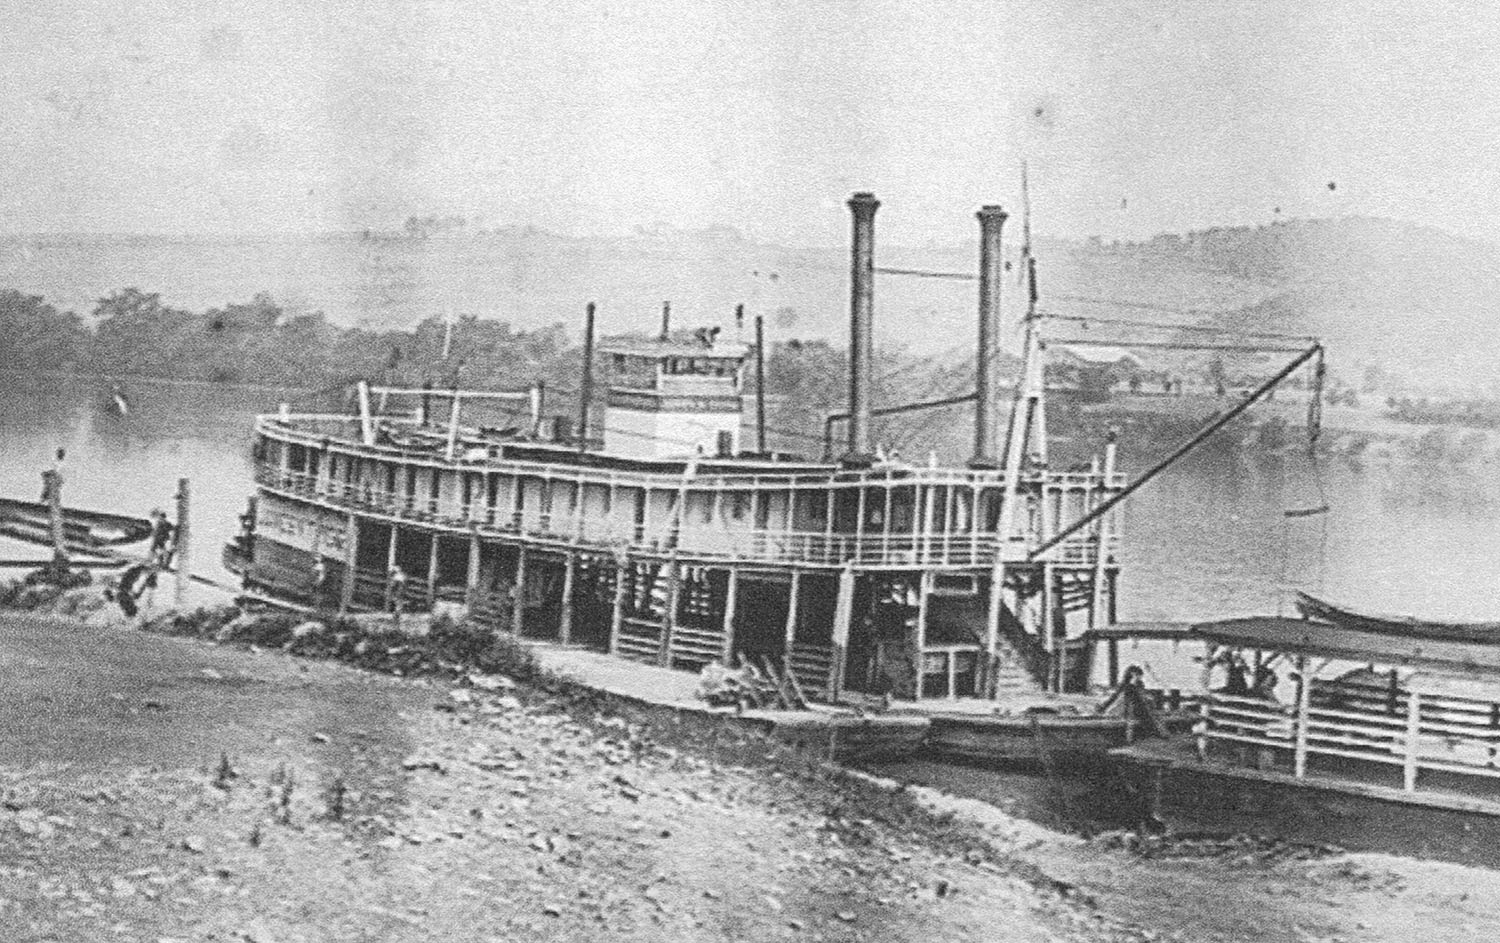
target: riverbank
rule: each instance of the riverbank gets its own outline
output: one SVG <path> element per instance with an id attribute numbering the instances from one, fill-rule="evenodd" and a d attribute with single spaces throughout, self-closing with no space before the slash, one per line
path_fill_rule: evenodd
<path id="1" fill-rule="evenodd" d="M 211 633 L 228 644 L 142 633 L 102 609 L 72 604 L 87 620 L 0 615 L 0 789 L 3 799 L 0 935 L 7 939 L 475 939 L 843 939 L 988 938 L 1001 928 L 1013 939 L 1234 941 L 1405 940 L 1415 920 L 1437 941 L 1500 936 L 1500 874 L 1376 855 L 1349 855 L 1248 840 L 1154 842 L 1116 833 L 1088 841 L 1010 816 L 983 771 L 907 763 L 888 768 L 902 783 L 840 773 L 759 736 L 707 731 L 680 714 L 568 696 L 539 675 L 526 682 L 471 671 L 391 636 L 348 637 L 324 659 L 270 650 L 265 642 L 309 655 L 338 634 L 251 620 L 223 622 Z M 338 665 L 339 656 L 379 670 Z"/>
<path id="2" fill-rule="evenodd" d="M 947 822 L 919 822 L 905 802 L 862 805 L 831 780 L 723 758 L 718 762 L 668 744 L 657 726 L 613 716 L 586 715 L 551 694 L 491 677 L 468 683 L 399 679 L 333 663 L 34 616 L 0 616 L 0 861 L 0 937 L 9 940 L 485 940 L 983 939 L 1002 924 L 1009 940 L 1141 940 L 993 851 Z"/>

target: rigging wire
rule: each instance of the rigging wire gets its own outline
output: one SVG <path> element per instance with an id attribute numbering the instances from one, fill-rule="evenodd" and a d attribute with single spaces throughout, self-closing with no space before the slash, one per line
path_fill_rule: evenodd
<path id="1" fill-rule="evenodd" d="M 1320 593 L 1325 590 L 1330 506 L 1318 445 L 1323 429 L 1322 416 L 1326 366 L 1324 354 L 1320 351 L 1313 367 L 1306 418 L 1306 448 L 1307 462 L 1317 495 L 1317 504 L 1309 507 L 1283 509 L 1281 568 L 1278 597 L 1278 616 L 1283 615 L 1290 582 L 1292 522 L 1317 517 L 1320 524 L 1316 557 L 1316 585 Z M 1287 488 L 1287 467 L 1284 461 L 1281 467 L 1281 493 L 1285 495 Z"/>
<path id="2" fill-rule="evenodd" d="M 1049 320 L 1074 322 L 1082 324 L 1085 328 L 1094 323 L 1102 323 L 1151 329 L 1224 335 L 1231 335 L 1237 337 L 1295 341 L 1310 343 L 1316 340 L 1315 336 L 1290 334 L 1271 332 L 1248 332 L 1225 328 L 1200 325 L 1177 325 L 1131 319 L 1060 314 L 1043 310 L 1040 315 Z M 1132 342 L 1122 342 L 1121 346 L 1130 346 Z"/>
<path id="3" fill-rule="evenodd" d="M 1117 340 L 1082 338 L 1078 339 L 1055 337 L 1049 339 L 1049 343 L 1065 345 L 1183 350 L 1194 351 L 1209 351 L 1220 350 L 1230 352 L 1253 353 L 1300 353 L 1305 350 L 1305 346 L 1300 347 L 1261 345 L 1215 344 L 1184 342 L 1148 342 L 1129 340 Z"/>

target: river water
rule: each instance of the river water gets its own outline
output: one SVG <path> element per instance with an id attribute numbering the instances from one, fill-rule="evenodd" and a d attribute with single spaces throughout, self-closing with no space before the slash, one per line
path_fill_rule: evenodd
<path id="1" fill-rule="evenodd" d="M 1253 459 L 1209 451 L 1173 467 L 1126 502 L 1123 509 L 1124 559 L 1119 615 L 1122 620 L 1193 620 L 1286 610 L 1285 584 L 1370 609 L 1450 618 L 1500 620 L 1500 484 L 1490 463 L 1459 465 L 1402 460 L 1359 466 L 1337 460 L 1324 463 L 1319 474 L 1295 451 L 1283 457 Z M 91 380 L 0 376 L 0 495 L 30 499 L 40 493 L 40 475 L 57 447 L 66 447 L 66 504 L 145 516 L 155 505 L 169 509 L 179 476 L 192 480 L 195 572 L 220 579 L 219 549 L 234 533 L 251 486 L 250 446 L 253 417 L 288 397 L 276 390 L 132 381 L 130 415 L 122 420 L 106 409 L 106 387 Z M 1332 511 L 1325 516 L 1287 521 L 1283 510 L 1320 505 L 1319 478 Z M 1153 456 L 1138 453 L 1123 460 L 1126 472 L 1141 470 Z M 18 557 L 39 548 L 2 547 L 4 557 Z"/>

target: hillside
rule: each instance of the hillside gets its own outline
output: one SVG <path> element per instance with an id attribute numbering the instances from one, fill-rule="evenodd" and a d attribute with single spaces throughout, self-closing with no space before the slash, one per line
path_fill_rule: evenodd
<path id="1" fill-rule="evenodd" d="M 267 292 L 292 316 L 322 310 L 334 325 L 408 329 L 427 317 L 474 315 L 507 321 L 517 329 L 577 324 L 585 301 L 598 300 L 605 332 L 652 328 L 666 299 L 672 300 L 677 324 L 731 323 L 735 303 L 765 315 L 771 340 L 828 339 L 841 346 L 847 321 L 847 256 L 844 247 L 796 248 L 756 242 L 732 230 L 639 230 L 627 237 L 569 237 L 528 226 L 430 236 L 351 234 L 277 238 L 15 237 L 0 239 L 0 285 L 43 296 L 61 309 L 89 315 L 98 300 L 127 285 L 161 293 L 164 303 L 198 311 Z M 1372 364 L 1422 387 L 1454 380 L 1481 387 L 1500 381 L 1500 320 L 1490 316 L 1500 302 L 1500 249 L 1392 220 L 1351 219 L 1299 221 L 1162 236 L 1145 243 L 1045 242 L 1038 247 L 1043 306 L 1054 313 L 1319 334 L 1328 342 L 1336 370 L 1353 384 Z M 878 333 L 883 345 L 924 356 L 947 354 L 955 361 L 970 349 L 975 306 L 973 281 L 882 275 L 877 286 Z M 881 233 L 877 261 L 884 267 L 965 273 L 975 270 L 974 244 L 901 246 Z M 1060 332 L 1128 343 L 1129 336 L 1098 322 Z M 1013 280 L 1006 284 L 1006 306 L 1013 325 L 1023 294 Z M 1009 230 L 1007 254 L 1013 261 L 1019 239 Z"/>

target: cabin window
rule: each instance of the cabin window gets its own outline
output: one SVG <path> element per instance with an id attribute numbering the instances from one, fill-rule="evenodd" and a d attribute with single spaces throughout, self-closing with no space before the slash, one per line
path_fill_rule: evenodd
<path id="1" fill-rule="evenodd" d="M 732 494 L 731 499 L 731 511 L 732 517 L 736 520 L 743 520 L 748 513 L 750 502 L 749 495 L 742 492 L 737 492 Z"/>

